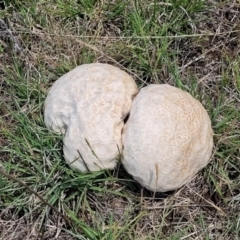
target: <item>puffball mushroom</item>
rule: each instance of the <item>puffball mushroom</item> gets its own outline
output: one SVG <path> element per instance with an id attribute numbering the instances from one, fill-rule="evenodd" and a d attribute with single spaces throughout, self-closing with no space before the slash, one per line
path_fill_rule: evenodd
<path id="1" fill-rule="evenodd" d="M 58 133 L 64 134 L 63 143 L 64 158 L 71 167 L 76 168 L 83 172 L 86 171 L 96 171 L 102 169 L 113 169 L 117 162 L 117 158 L 122 149 L 121 134 L 124 124 L 124 120 L 130 110 L 133 97 L 138 92 L 136 84 L 132 77 L 123 71 L 109 64 L 93 63 L 79 66 L 62 76 L 54 83 L 49 92 L 45 102 L 44 118 L 46 126 Z"/>
<path id="2" fill-rule="evenodd" d="M 146 87 L 142 88 L 133 101 L 129 118 L 124 128 L 122 140 L 124 145 L 123 150 L 123 158 L 122 162 L 128 173 L 143 186 L 150 190 L 157 192 L 164 192 L 177 189 L 191 180 L 197 172 L 203 168 L 209 162 L 213 146 L 213 134 L 209 117 L 206 111 L 199 101 L 195 99 L 189 94 L 179 89 L 166 84 L 159 85 L 153 84 Z"/>

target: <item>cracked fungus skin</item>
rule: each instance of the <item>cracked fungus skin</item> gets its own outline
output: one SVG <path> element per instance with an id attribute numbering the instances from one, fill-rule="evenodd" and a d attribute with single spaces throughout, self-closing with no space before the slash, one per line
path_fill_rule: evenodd
<path id="1" fill-rule="evenodd" d="M 137 87 L 134 80 L 125 72 L 111 65 L 98 63 L 86 64 L 77 67 L 60 78 L 55 82 L 50 90 L 45 103 L 44 118 L 46 126 L 58 133 L 64 134 L 64 145 L 63 149 L 66 162 L 73 168 L 76 168 L 81 171 L 96 171 L 102 169 L 113 169 L 117 162 L 117 158 L 122 149 L 121 136 L 121 132 L 124 125 L 123 121 L 129 112 L 132 104 L 133 96 L 137 94 Z"/>
<path id="2" fill-rule="evenodd" d="M 177 189 L 191 180 L 197 172 L 207 165 L 211 156 L 213 145 L 213 136 L 210 119 L 206 111 L 199 101 L 195 99 L 189 94 L 179 89 L 166 84 L 160 85 L 153 84 L 141 89 L 139 93 L 133 101 L 128 121 L 124 127 L 123 136 L 123 164 L 126 170 L 142 185 L 150 190 L 158 192 L 164 192 Z"/>

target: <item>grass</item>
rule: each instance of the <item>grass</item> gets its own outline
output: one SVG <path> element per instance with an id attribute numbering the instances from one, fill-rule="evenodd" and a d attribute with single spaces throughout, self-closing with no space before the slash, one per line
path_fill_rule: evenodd
<path id="1" fill-rule="evenodd" d="M 74 0 L 41 1 L 29 0 L 24 2 L 19 0 L 9 1 L 0 2 L 0 168 L 6 175 L 0 174 L 0 239 L 24 239 L 133 239 L 137 240 L 158 239 L 213 239 L 236 240 L 240 238 L 240 83 L 239 1 L 206 1 L 172 0 L 159 2 L 154 0 L 114 1 Z M 181 88 L 189 92 L 203 103 L 211 118 L 214 131 L 214 154 L 209 165 L 203 170 L 188 184 L 175 192 L 155 194 L 143 189 L 120 167 L 113 171 L 80 174 L 72 170 L 65 164 L 62 154 L 62 137 L 46 130 L 43 119 L 43 107 L 48 89 L 56 79 L 77 65 L 96 61 L 108 63 L 118 66 L 132 75 L 140 87 L 153 83 L 167 83 Z"/>

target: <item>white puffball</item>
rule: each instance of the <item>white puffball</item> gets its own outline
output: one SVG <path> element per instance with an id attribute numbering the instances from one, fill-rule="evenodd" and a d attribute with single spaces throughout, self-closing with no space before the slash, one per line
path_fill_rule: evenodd
<path id="1" fill-rule="evenodd" d="M 153 84 L 143 88 L 141 90 L 135 98 L 132 105 L 129 118 L 124 128 L 123 137 L 123 164 L 126 170 L 143 186 L 150 190 L 158 192 L 163 192 L 177 189 L 191 180 L 197 172 L 203 168 L 209 162 L 213 146 L 213 134 L 209 117 L 206 111 L 199 101 L 195 99 L 189 94 L 177 88 L 165 84 L 161 85 L 157 85 Z"/>
<path id="2" fill-rule="evenodd" d="M 45 103 L 44 118 L 46 126 L 59 133 L 64 133 L 64 156 L 66 161 L 69 165 L 82 171 L 96 171 L 102 169 L 110 169 L 114 168 L 117 162 L 117 158 L 122 149 L 121 134 L 124 124 L 124 119 L 130 111 L 133 97 L 137 94 L 137 87 L 132 77 L 116 67 L 107 64 L 95 63 L 90 64 L 85 64 L 77 67 L 60 78 L 55 82 L 50 90 Z"/>

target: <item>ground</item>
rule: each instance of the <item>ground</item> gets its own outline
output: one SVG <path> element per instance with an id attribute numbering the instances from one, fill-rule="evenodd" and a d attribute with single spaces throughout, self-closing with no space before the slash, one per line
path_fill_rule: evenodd
<path id="1" fill-rule="evenodd" d="M 0 239 L 119 239 L 145 240 L 150 239 L 199 239 L 236 240 L 240 238 L 240 70 L 240 0 L 224 1 L 192 1 L 188 0 L 168 1 L 138 0 L 134 1 L 106 0 L 70 0 L 34 1 L 7 0 L 0 2 L 0 192 Z M 92 62 L 110 63 L 128 72 L 136 81 L 140 88 L 151 83 L 167 83 L 189 92 L 203 104 L 211 118 L 214 134 L 214 148 L 211 162 L 188 184 L 173 192 L 155 194 L 144 189 L 127 174 L 121 165 L 113 171 L 80 174 L 72 170 L 65 164 L 62 154 L 62 137 L 47 130 L 43 120 L 43 108 L 48 89 L 63 74 L 80 64 Z"/>

